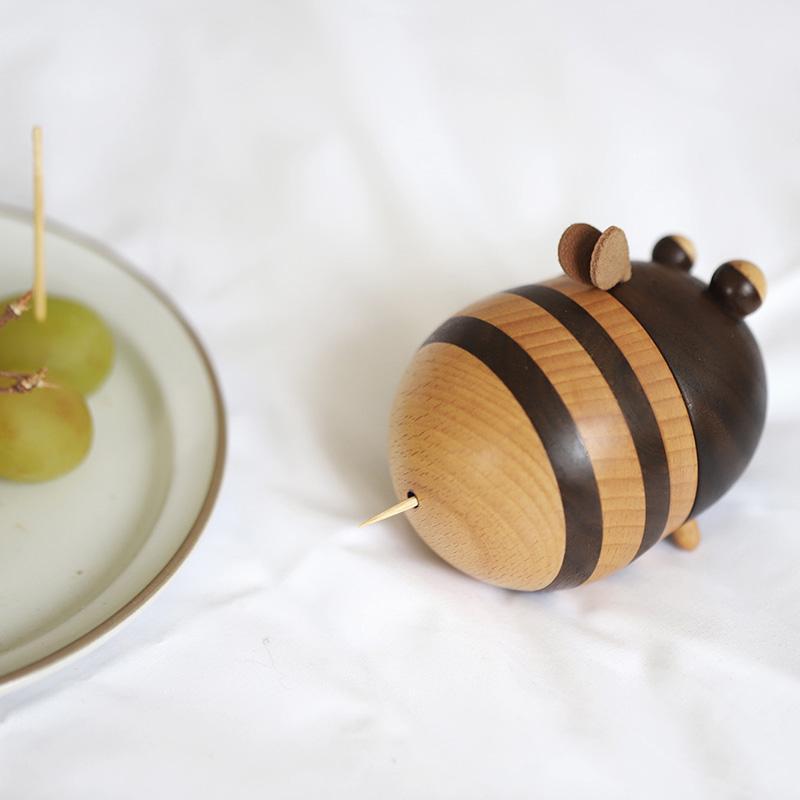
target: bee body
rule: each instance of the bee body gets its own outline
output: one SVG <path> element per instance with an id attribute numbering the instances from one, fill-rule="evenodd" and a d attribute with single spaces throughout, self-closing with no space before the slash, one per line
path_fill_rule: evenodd
<path id="1" fill-rule="evenodd" d="M 759 349 L 741 316 L 763 296 L 763 278 L 734 261 L 719 268 L 709 288 L 689 274 L 685 263 L 669 263 L 686 257 L 685 239 L 677 246 L 655 248 L 663 262 L 624 264 L 617 268 L 625 280 L 606 291 L 565 277 L 500 293 L 470 306 L 441 325 L 421 346 L 403 378 L 392 412 L 390 440 L 391 473 L 398 497 L 414 494 L 420 502 L 408 519 L 433 550 L 465 573 L 497 585 L 526 590 L 569 588 L 621 569 L 717 500 L 736 480 L 752 456 L 763 428 L 767 385 Z M 760 292 L 753 298 L 753 283 L 761 279 Z"/>

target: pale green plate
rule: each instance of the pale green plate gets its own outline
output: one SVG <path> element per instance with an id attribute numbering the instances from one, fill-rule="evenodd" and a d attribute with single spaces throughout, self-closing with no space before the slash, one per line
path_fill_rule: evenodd
<path id="1" fill-rule="evenodd" d="M 28 485 L 0 480 L 0 685 L 12 685 L 100 640 L 145 603 L 172 575 L 196 541 L 210 513 L 221 481 L 225 447 L 224 413 L 218 385 L 203 346 L 170 302 L 155 288 L 106 248 L 49 223 L 46 244 L 49 291 L 77 299 L 97 310 L 112 327 L 117 350 L 114 367 L 106 382 L 89 400 L 96 430 L 90 455 L 76 470 L 51 482 Z M 23 290 L 30 284 L 32 230 L 26 214 L 0 210 L 0 296 Z"/>

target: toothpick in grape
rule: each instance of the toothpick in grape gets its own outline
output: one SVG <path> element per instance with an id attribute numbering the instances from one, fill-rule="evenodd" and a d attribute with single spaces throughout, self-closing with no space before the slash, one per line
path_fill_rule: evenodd
<path id="1" fill-rule="evenodd" d="M 34 272 L 33 293 L 34 315 L 37 322 L 43 322 L 47 315 L 47 304 L 44 243 L 44 205 L 42 155 L 42 130 L 40 126 L 35 126 L 32 131 L 33 147 L 33 188 L 34 210 L 33 214 L 34 236 Z"/>

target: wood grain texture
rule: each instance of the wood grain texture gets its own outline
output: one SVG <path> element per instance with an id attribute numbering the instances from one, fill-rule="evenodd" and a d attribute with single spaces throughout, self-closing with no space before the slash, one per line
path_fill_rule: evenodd
<path id="1" fill-rule="evenodd" d="M 699 538 L 691 520 L 729 488 L 754 452 L 764 421 L 766 392 L 762 361 L 751 334 L 710 289 L 676 264 L 633 264 L 631 280 L 607 292 L 562 277 L 544 284 L 522 287 L 480 301 L 444 323 L 424 343 L 406 373 L 392 414 L 391 465 L 398 498 L 414 492 L 421 502 L 408 519 L 436 552 L 462 571 L 488 582 L 517 589 L 562 588 L 593 580 L 620 569 L 662 537 L 675 531 L 677 543 Z M 727 265 L 726 280 L 752 283 L 746 272 Z"/>
<path id="2" fill-rule="evenodd" d="M 670 478 L 665 448 L 654 412 L 637 376 L 619 348 L 600 323 L 579 304 L 553 287 L 538 284 L 516 288 L 513 292 L 530 300 L 543 308 L 565 326 L 581 345 L 598 368 L 608 384 L 619 406 L 632 437 L 643 479 L 645 498 L 645 526 L 637 553 L 639 555 L 658 541 L 666 524 L 670 500 Z"/>
<path id="3" fill-rule="evenodd" d="M 447 342 L 458 346 L 480 359 L 511 392 L 540 438 L 551 463 L 558 487 L 564 512 L 566 541 L 563 559 L 559 572 L 548 587 L 552 589 L 579 585 L 590 576 L 600 557 L 602 522 L 602 513 L 599 492 L 591 459 L 570 412 L 542 369 L 517 341 L 492 324 L 473 316 L 457 316 L 448 320 L 429 337 L 426 343 Z"/>
<path id="4" fill-rule="evenodd" d="M 602 539 L 599 559 L 588 577 L 593 580 L 608 574 L 629 563 L 638 551 L 645 525 L 645 500 L 643 479 L 631 434 L 615 397 L 605 378 L 584 348 L 563 324 L 542 308 L 518 295 L 503 293 L 468 307 L 463 313 L 487 321 L 506 333 L 520 344 L 542 370 L 565 404 L 576 425 L 580 437 L 590 456 L 600 494 L 603 528 L 592 533 Z"/>
<path id="5" fill-rule="evenodd" d="M 746 324 L 727 313 L 705 284 L 682 271 L 645 263 L 634 263 L 632 280 L 611 290 L 610 294 L 627 308 L 647 331 L 664 357 L 678 384 L 691 420 L 697 450 L 698 478 L 696 498 L 688 517 L 694 517 L 718 499 L 731 487 L 750 461 L 760 438 L 766 415 L 766 378 L 759 348 Z"/>
<path id="6" fill-rule="evenodd" d="M 424 541 L 444 559 L 466 573 L 489 583 L 516 589 L 537 590 L 550 584 L 559 572 L 565 551 L 565 519 L 554 472 L 540 439 L 513 395 L 488 367 L 463 349 L 450 344 L 432 343 L 420 349 L 403 377 L 393 408 L 390 429 L 391 472 L 398 498 L 413 490 L 421 504 L 407 517 Z"/>
<path id="7" fill-rule="evenodd" d="M 657 421 L 666 453 L 670 478 L 670 501 L 667 522 L 661 534 L 662 538 L 682 524 L 688 517 L 694 503 L 698 477 L 697 454 L 691 420 L 678 384 L 663 356 L 647 332 L 632 314 L 609 294 L 586 287 L 560 277 L 545 283 L 577 302 L 602 326 L 619 348 L 634 371 L 649 401 Z"/>

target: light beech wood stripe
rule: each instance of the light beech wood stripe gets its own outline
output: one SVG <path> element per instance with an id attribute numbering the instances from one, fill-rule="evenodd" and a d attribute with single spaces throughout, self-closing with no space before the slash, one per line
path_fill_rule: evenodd
<path id="1" fill-rule="evenodd" d="M 660 429 L 666 452 L 670 476 L 670 507 L 666 525 L 661 538 L 677 529 L 686 521 L 694 503 L 698 478 L 697 455 L 693 430 L 683 397 L 672 373 L 661 353 L 647 332 L 630 312 L 618 301 L 608 293 L 584 286 L 562 277 L 545 282 L 579 304 L 598 321 L 615 342 L 635 372 L 650 402 Z"/>
<path id="2" fill-rule="evenodd" d="M 529 300 L 514 294 L 503 293 L 468 307 L 461 313 L 487 321 L 507 334 L 520 344 L 545 374 L 565 404 L 576 425 L 581 438 L 590 456 L 600 496 L 603 528 L 594 534 L 602 539 L 600 556 L 588 580 L 597 579 L 626 565 L 635 557 L 641 543 L 645 521 L 645 500 L 643 478 L 631 434 L 617 401 L 606 379 L 583 347 L 568 330 L 549 313 Z"/>
<path id="3" fill-rule="evenodd" d="M 413 490 L 421 504 L 406 517 L 429 546 L 457 568 L 474 577 L 509 588 L 532 590 L 547 587 L 558 574 L 565 553 L 565 519 L 555 475 L 540 438 L 512 393 L 487 366 L 464 349 L 449 343 L 431 343 L 420 349 L 401 382 L 392 413 L 391 428 L 392 476 L 398 498 Z M 470 498 L 469 516 L 461 505 L 464 496 Z"/>
<path id="4" fill-rule="evenodd" d="M 511 392 L 541 440 L 555 475 L 564 514 L 566 539 L 563 559 L 559 571 L 547 589 L 567 588 L 579 585 L 589 578 L 599 559 L 602 541 L 596 531 L 602 531 L 602 512 L 599 493 L 590 456 L 566 405 L 543 371 L 518 342 L 497 327 L 477 317 L 459 315 L 449 319 L 428 337 L 423 346 L 436 342 L 453 344 L 469 352 L 485 364 Z"/>
<path id="5" fill-rule="evenodd" d="M 516 288 L 512 292 L 528 299 L 545 309 L 567 328 L 583 347 L 605 378 L 618 403 L 632 437 L 642 474 L 645 494 L 645 525 L 637 556 L 658 542 L 667 520 L 670 497 L 670 479 L 665 450 L 658 425 L 650 403 L 629 363 L 602 326 L 582 307 L 552 287 L 535 284 Z"/>

